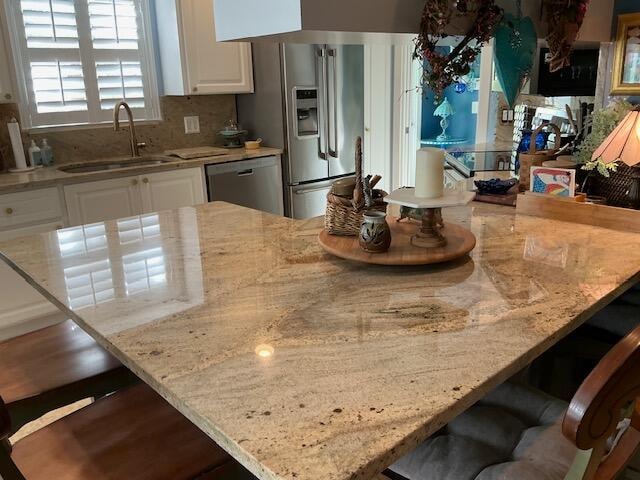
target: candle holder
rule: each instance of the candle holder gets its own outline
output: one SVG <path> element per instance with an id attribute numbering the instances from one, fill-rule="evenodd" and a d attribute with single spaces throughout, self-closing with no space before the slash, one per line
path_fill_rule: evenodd
<path id="1" fill-rule="evenodd" d="M 387 203 L 423 210 L 420 227 L 416 233 L 411 238 L 411 244 L 417 247 L 430 249 L 446 247 L 447 243 L 447 230 L 442 217 L 442 208 L 467 205 L 475 196 L 474 192 L 448 190 L 444 190 L 443 196 L 432 199 L 427 199 L 415 196 L 415 188 L 401 188 L 393 192 L 384 199 Z M 469 235 L 473 235 L 470 231 Z"/>

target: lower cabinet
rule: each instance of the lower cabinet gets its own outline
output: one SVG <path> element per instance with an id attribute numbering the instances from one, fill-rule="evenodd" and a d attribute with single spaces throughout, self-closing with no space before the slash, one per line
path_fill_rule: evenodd
<path id="1" fill-rule="evenodd" d="M 0 328 L 0 340 L 17 336 L 56 323 L 65 319 L 65 315 L 39 293 L 3 261 L 0 261 Z M 64 226 L 64 208 L 57 188 L 47 188 L 0 195 L 0 241 L 10 241 L 26 236 L 53 231 Z"/>
<path id="2" fill-rule="evenodd" d="M 187 169 L 162 172 L 141 176 L 141 192 L 142 212 L 147 213 L 201 204 L 205 203 L 204 186 L 202 172 L 200 168 Z"/>
<path id="3" fill-rule="evenodd" d="M 65 186 L 64 191 L 70 225 L 79 225 L 120 218 L 134 216 L 139 214 L 200 204 L 205 202 L 202 168 L 189 168 L 113 179 Z"/>

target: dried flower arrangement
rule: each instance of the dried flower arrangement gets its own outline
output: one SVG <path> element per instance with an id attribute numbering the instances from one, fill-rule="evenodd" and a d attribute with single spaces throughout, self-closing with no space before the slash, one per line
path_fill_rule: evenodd
<path id="1" fill-rule="evenodd" d="M 548 43 L 551 56 L 549 67 L 551 72 L 557 71 L 571 64 L 569 59 L 572 48 L 587 11 L 589 0 L 543 0 L 543 6 L 545 14 L 545 20 L 548 25 L 549 31 L 546 38 Z"/>
<path id="2" fill-rule="evenodd" d="M 426 0 L 422 16 L 420 33 L 417 38 L 414 53 L 414 58 L 421 60 L 424 65 L 422 80 L 422 88 L 427 87 L 434 91 L 436 102 L 441 99 L 444 89 L 469 73 L 471 65 L 480 52 L 482 45 L 490 40 L 503 15 L 503 10 L 495 4 L 495 0 L 430 0 Z M 472 26 L 460 42 L 446 55 L 438 52 L 436 48 L 439 41 L 449 36 L 446 30 L 454 16 L 475 16 Z"/>

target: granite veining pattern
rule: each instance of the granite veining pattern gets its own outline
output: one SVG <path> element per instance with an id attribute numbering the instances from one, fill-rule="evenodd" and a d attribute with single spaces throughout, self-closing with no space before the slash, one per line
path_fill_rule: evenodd
<path id="1" fill-rule="evenodd" d="M 230 149 L 228 153 L 223 155 L 186 160 L 167 156 L 168 161 L 166 163 L 127 167 L 121 169 L 79 173 L 70 173 L 58 170 L 59 166 L 45 167 L 27 173 L 0 173 L 0 194 L 32 189 L 61 185 L 103 180 L 118 177 L 201 166 L 206 165 L 238 161 L 248 159 L 283 154 L 281 149 L 263 147 L 255 150 L 237 149 Z M 80 162 L 79 165 L 89 165 L 93 163 L 98 163 L 106 159 L 98 159 L 94 162 Z M 119 158 L 125 161 L 132 159 L 124 156 Z M 114 160 L 112 157 L 107 160 Z"/>
<path id="2" fill-rule="evenodd" d="M 63 230 L 0 245 L 1 257 L 76 321 L 259 478 L 327 480 L 370 479 L 557 341 L 636 279 L 640 266 L 640 235 L 518 215 L 508 207 L 475 204 L 444 210 L 445 219 L 468 225 L 478 239 L 471 256 L 446 265 L 401 268 L 361 265 L 334 258 L 323 252 L 315 240 L 323 220 L 296 221 L 217 202 L 212 204 Z M 78 275 L 87 275 L 79 289 Z"/>

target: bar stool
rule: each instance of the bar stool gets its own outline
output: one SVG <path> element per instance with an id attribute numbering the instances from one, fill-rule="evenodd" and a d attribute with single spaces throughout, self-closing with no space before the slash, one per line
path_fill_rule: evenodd
<path id="1" fill-rule="evenodd" d="M 618 476 L 640 450 L 640 327 L 638 327 L 608 352 L 580 387 L 569 404 L 526 386 L 507 382 L 496 389 L 475 405 L 447 425 L 441 432 L 422 443 L 417 448 L 390 467 L 389 476 L 394 479 L 465 480 L 562 480 L 571 472 L 573 479 L 592 480 L 612 480 Z"/>
<path id="2" fill-rule="evenodd" d="M 105 397 L 64 417 L 16 442 L 11 453 L 4 451 L 0 452 L 0 474 L 4 480 L 105 480 L 124 479 L 147 480 L 186 480 L 195 478 L 213 480 L 256 480 L 251 474 L 238 464 L 208 437 L 145 384 L 138 384 Z M 7 409 L 0 403 L 0 435 L 5 436 L 11 430 Z"/>
<path id="3" fill-rule="evenodd" d="M 89 397 L 100 397 L 137 381 L 137 377 L 124 367 L 112 356 L 99 346 L 96 342 L 70 319 L 61 323 L 0 342 L 0 394 L 4 400 L 10 420 L 10 436 L 25 424 L 52 410 Z"/>

